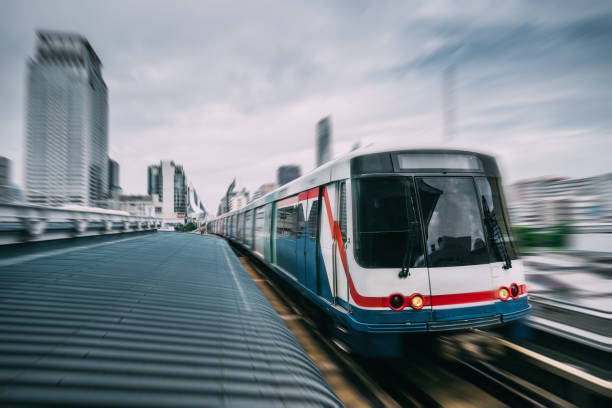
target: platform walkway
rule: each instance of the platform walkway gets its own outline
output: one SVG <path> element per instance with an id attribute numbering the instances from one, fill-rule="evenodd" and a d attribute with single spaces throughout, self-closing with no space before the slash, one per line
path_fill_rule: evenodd
<path id="1" fill-rule="evenodd" d="M 5 258 L 0 269 L 0 405 L 119 406 L 238 406 L 261 407 L 304 406 L 341 406 L 339 401 L 224 240 L 210 236 L 161 232 L 131 239 L 17 258 L 14 263 Z"/>

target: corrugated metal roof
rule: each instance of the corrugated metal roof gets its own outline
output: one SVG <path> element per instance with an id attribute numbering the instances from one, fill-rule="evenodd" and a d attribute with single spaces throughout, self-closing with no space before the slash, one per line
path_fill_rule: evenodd
<path id="1" fill-rule="evenodd" d="M 136 239 L 49 256 L 0 268 L 0 404 L 28 404 L 90 406 L 247 406 L 251 407 L 302 406 L 337 406 L 341 405 L 318 371 L 223 240 L 213 237 L 174 233 L 157 233 Z"/>

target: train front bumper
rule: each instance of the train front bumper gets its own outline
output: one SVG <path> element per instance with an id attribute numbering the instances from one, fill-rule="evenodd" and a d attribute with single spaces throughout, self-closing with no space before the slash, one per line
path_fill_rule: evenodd
<path id="1" fill-rule="evenodd" d="M 422 322 L 388 323 L 366 323 L 355 320 L 353 316 L 348 315 L 348 325 L 354 330 L 367 333 L 403 333 L 426 332 L 436 332 L 460 330 L 464 330 L 472 328 L 481 328 L 494 327 L 526 316 L 531 310 L 531 306 L 527 304 L 525 308 L 518 310 L 505 312 L 487 316 L 463 318 L 458 318 L 445 320 Z"/>

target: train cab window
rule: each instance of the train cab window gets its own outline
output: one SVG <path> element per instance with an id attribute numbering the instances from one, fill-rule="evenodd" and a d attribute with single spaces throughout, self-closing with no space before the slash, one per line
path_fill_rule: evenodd
<path id="1" fill-rule="evenodd" d="M 474 183 L 472 177 L 431 177 L 429 178 L 417 178 L 417 183 L 427 248 L 429 267 L 441 267 L 482 264 L 488 263 L 489 259 Z"/>
<path id="2" fill-rule="evenodd" d="M 488 239 L 489 249 L 491 260 L 497 262 L 504 260 L 503 255 L 500 251 L 504 250 L 495 241 L 499 239 L 494 232 L 489 230 L 499 227 L 503 240 L 503 244 L 507 252 L 511 259 L 517 259 L 517 252 L 515 248 L 516 243 L 510 231 L 508 220 L 503 198 L 497 178 L 475 177 L 483 212 L 483 217 Z M 493 226 L 487 218 L 494 220 Z"/>
<path id="3" fill-rule="evenodd" d="M 353 192 L 355 254 L 356 260 L 364 268 L 401 268 L 405 265 L 409 267 L 422 267 L 426 265 L 420 224 L 418 220 L 415 206 L 416 200 L 413 180 L 409 177 L 367 177 L 352 180 Z"/>

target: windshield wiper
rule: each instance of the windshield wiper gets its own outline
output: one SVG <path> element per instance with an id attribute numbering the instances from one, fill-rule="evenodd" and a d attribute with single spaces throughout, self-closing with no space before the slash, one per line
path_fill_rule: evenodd
<path id="1" fill-rule="evenodd" d="M 508 254 L 505 241 L 500 227 L 494 212 L 489 210 L 488 204 L 485 197 L 482 195 L 482 202 L 484 214 L 485 222 L 487 229 L 487 231 L 490 236 L 492 240 L 496 245 L 505 262 L 503 269 L 508 269 L 512 268 L 512 265 L 510 257 Z"/>
<path id="2" fill-rule="evenodd" d="M 409 268 L 409 264 L 410 264 L 412 260 L 413 246 L 409 244 L 409 247 L 406 249 L 403 260 L 402 268 L 398 275 L 399 278 L 405 278 L 410 275 Z M 410 239 L 410 234 L 408 234 L 408 243 Z"/>

